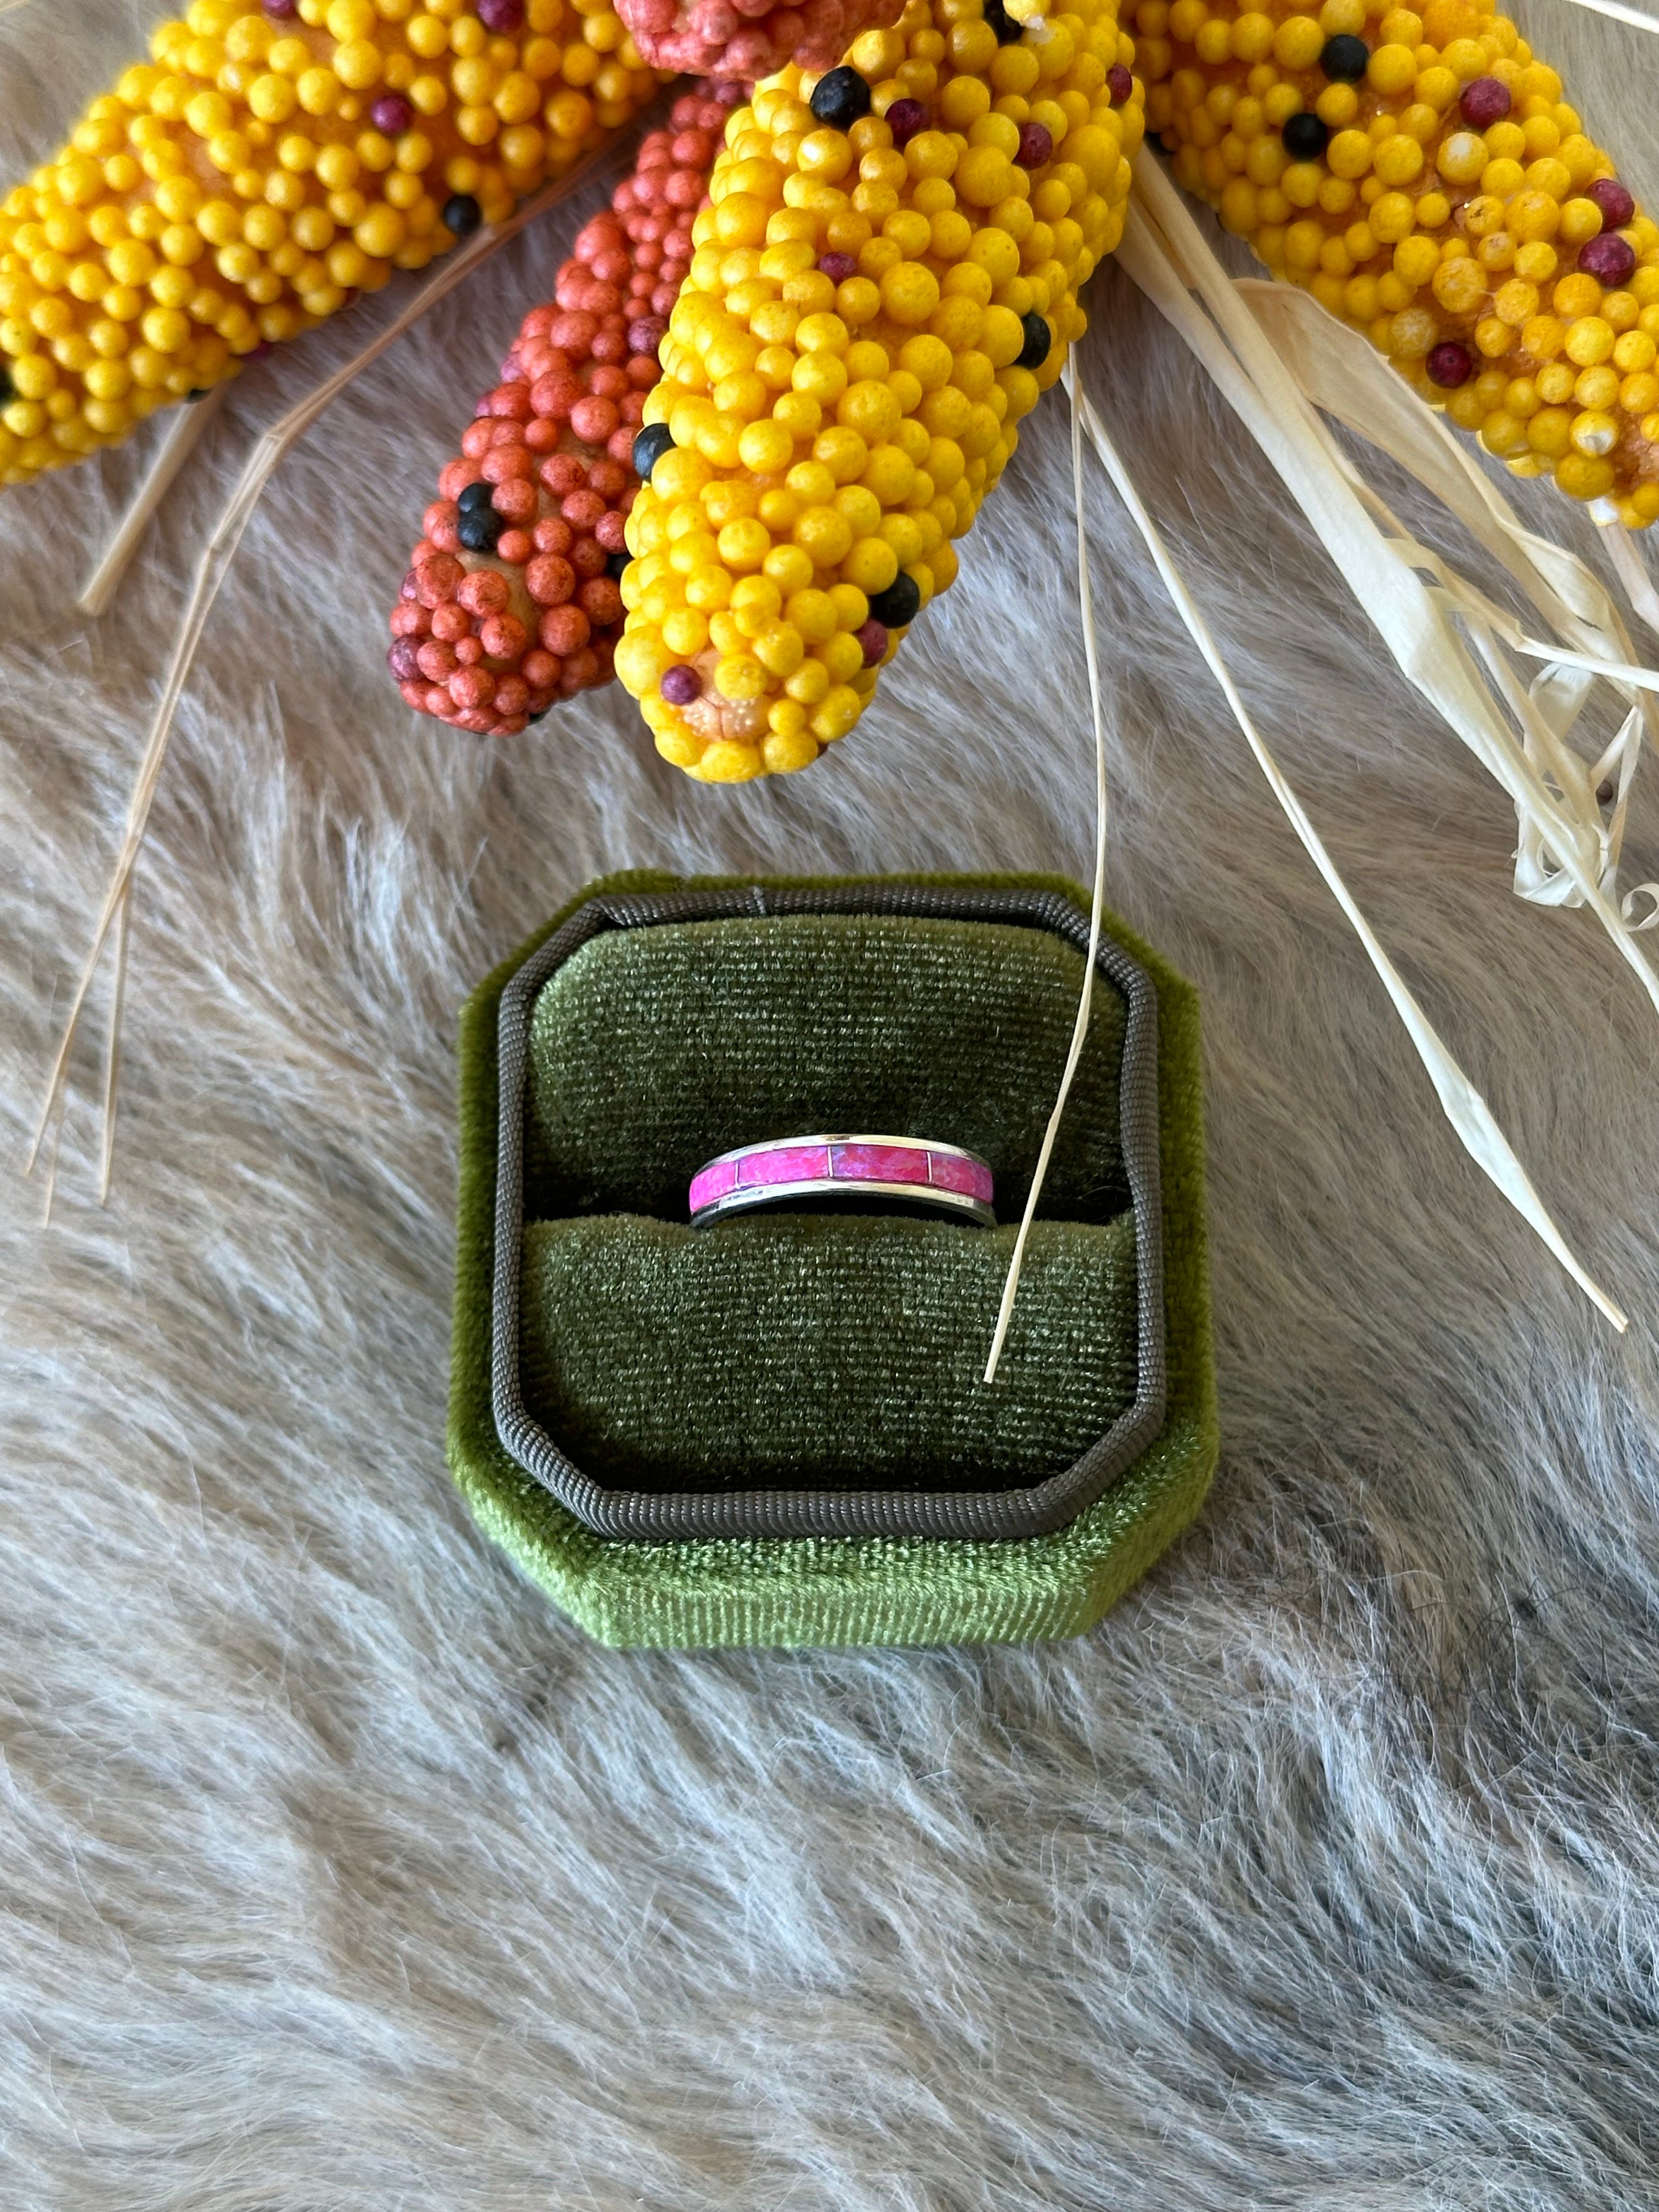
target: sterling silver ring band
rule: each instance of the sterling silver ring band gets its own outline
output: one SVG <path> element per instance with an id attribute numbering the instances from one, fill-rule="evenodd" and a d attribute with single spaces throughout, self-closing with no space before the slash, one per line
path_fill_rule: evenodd
<path id="1" fill-rule="evenodd" d="M 905 1136 L 830 1133 L 771 1139 L 737 1148 L 707 1163 L 693 1178 L 687 1194 L 691 1225 L 699 1228 L 755 1208 L 793 1203 L 882 1199 L 908 1206 L 919 1206 L 981 1226 L 995 1226 L 994 1174 L 986 1161 L 958 1146 Z"/>

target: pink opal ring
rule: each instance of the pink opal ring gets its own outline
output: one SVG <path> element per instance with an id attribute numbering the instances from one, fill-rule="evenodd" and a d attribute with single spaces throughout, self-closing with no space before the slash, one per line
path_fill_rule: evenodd
<path id="1" fill-rule="evenodd" d="M 920 1206 L 983 1226 L 994 1226 L 993 1172 L 986 1161 L 959 1147 L 913 1138 L 884 1135 L 812 1135 L 754 1143 L 721 1154 L 700 1169 L 689 1187 L 690 1224 L 697 1228 L 757 1206 L 835 1201 L 867 1204 L 874 1200 L 903 1207 Z"/>

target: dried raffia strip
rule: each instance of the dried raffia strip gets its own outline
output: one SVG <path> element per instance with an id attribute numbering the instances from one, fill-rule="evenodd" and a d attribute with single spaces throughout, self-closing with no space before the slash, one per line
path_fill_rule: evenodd
<path id="1" fill-rule="evenodd" d="M 1572 0 L 1572 3 L 1596 14 L 1637 29 L 1652 33 L 1659 33 L 1659 19 L 1622 4 L 1622 0 Z"/>
<path id="2" fill-rule="evenodd" d="M 1393 538 L 1376 524 L 1376 499 L 1361 483 L 1203 239 L 1171 183 L 1144 152 L 1136 161 L 1136 200 L 1119 256 L 1128 272 L 1179 332 L 1261 446 L 1403 672 L 1507 793 L 1522 821 L 1535 820 L 1541 839 L 1659 1007 L 1659 981 L 1625 919 L 1598 879 L 1599 818 L 1592 827 L 1584 804 L 1570 805 L 1540 763 L 1554 756 L 1577 797 L 1584 783 L 1583 766 L 1565 750 L 1540 714 L 1522 719 L 1530 743 L 1519 743 L 1461 631 L 1472 618 L 1468 606 L 1422 574 L 1436 559 L 1403 537 Z M 1469 586 L 1459 585 L 1465 599 L 1485 605 Z M 1202 295 L 1203 307 L 1188 294 L 1189 283 Z"/>
<path id="3" fill-rule="evenodd" d="M 112 1177 L 115 1127 L 122 1042 L 122 1024 L 126 982 L 131 901 L 131 883 L 130 878 L 122 895 L 115 921 L 114 979 L 106 1046 L 100 1170 L 100 1204 L 107 1203 Z"/>
<path id="4" fill-rule="evenodd" d="M 77 601 L 78 609 L 90 617 L 100 617 L 109 607 L 149 524 L 171 486 L 221 410 L 229 385 L 216 385 L 191 404 L 167 417 L 165 434 L 149 468 Z"/>
<path id="5" fill-rule="evenodd" d="M 1087 1038 L 1103 919 L 1108 811 L 1105 741 L 1097 648 L 1089 568 L 1083 478 L 1081 395 L 1073 358 L 1067 362 L 1064 378 L 1071 410 L 1071 438 L 1076 530 L 1079 611 L 1090 690 L 1096 769 L 1096 842 L 1089 943 L 1074 1029 L 1056 1099 L 1044 1135 L 1002 1291 L 998 1317 L 982 1382 L 994 1383 L 1012 1315 L 1027 1243 L 1065 1109 Z"/>
<path id="6" fill-rule="evenodd" d="M 1360 333 L 1336 320 L 1305 290 L 1261 279 L 1243 278 L 1235 286 L 1311 404 L 1387 454 L 1440 501 L 1504 568 L 1543 618 L 1585 650 L 1614 660 L 1635 658 L 1614 601 L 1587 564 L 1566 549 L 1528 530 L 1442 415 L 1426 406 Z"/>
<path id="7" fill-rule="evenodd" d="M 1603 524 L 1605 540 L 1612 564 L 1634 611 L 1650 630 L 1659 636 L 1659 596 L 1632 536 L 1614 520 Z"/>
<path id="8" fill-rule="evenodd" d="M 575 189 L 615 153 L 608 146 L 528 199 L 500 223 L 481 228 L 422 284 L 400 313 L 363 349 L 261 434 L 202 554 L 156 713 L 140 762 L 122 843 L 60 1040 L 38 1127 L 22 1172 L 31 1174 L 64 1091 L 68 1062 L 94 975 L 127 891 L 143 837 L 179 706 L 205 624 L 266 483 L 283 456 L 355 379 L 477 266 L 526 226 Z M 106 1117 L 113 1104 L 112 1090 L 106 1097 Z M 120 1006 L 118 998 L 112 1018 L 118 1023 Z"/>
<path id="9" fill-rule="evenodd" d="M 1205 622 L 1095 408 L 1085 398 L 1081 412 L 1088 436 L 1143 537 L 1181 617 L 1215 678 L 1282 809 L 1356 933 L 1395 1006 L 1459 1139 L 1475 1163 L 1523 1217 L 1601 1312 L 1621 1332 L 1628 1326 L 1627 1316 L 1586 1272 L 1563 1237 L 1485 1101 L 1462 1071 L 1380 944 L 1255 726 Z"/>
<path id="10" fill-rule="evenodd" d="M 1505 725 L 1443 603 L 1376 525 L 1346 463 L 1155 164 L 1137 163 L 1137 195 L 1121 254 L 1130 274 L 1176 328 L 1269 457 L 1402 668 L 1517 802 L 1534 811 L 1582 893 L 1656 998 L 1659 984 L 1579 850 L 1577 828 Z M 1572 1255 L 1480 1095 L 1467 1080 L 1383 953 L 1224 675 L 1199 615 L 1151 532 L 1147 541 L 1192 632 L 1216 673 L 1275 794 L 1355 930 L 1395 1003 L 1458 1135 L 1471 1156 L 1528 1222 L 1607 1318 L 1622 1329 L 1626 1318 Z M 1188 293 L 1189 283 L 1201 289 L 1213 323 Z M 1145 536 L 1152 527 L 1134 507 Z"/>
<path id="11" fill-rule="evenodd" d="M 1592 765 L 1557 752 L 1547 763 L 1573 796 L 1588 856 L 1594 853 L 1602 892 L 1614 899 L 1630 790 L 1640 755 L 1642 726 L 1659 738 L 1653 672 L 1634 664 L 1633 647 L 1616 605 L 1589 567 L 1570 550 L 1528 532 L 1461 441 L 1401 382 L 1362 336 L 1332 319 L 1307 293 L 1256 279 L 1241 279 L 1236 286 L 1310 403 L 1389 455 L 1450 510 L 1504 568 L 1540 615 L 1574 645 L 1547 645 L 1532 638 L 1436 558 L 1414 549 L 1419 564 L 1433 567 L 1442 586 L 1518 653 L 1546 662 L 1527 696 L 1557 740 L 1567 738 L 1597 678 L 1607 681 L 1632 707 L 1615 737 Z M 1514 885 L 1519 896 L 1544 905 L 1583 903 L 1572 878 L 1550 859 L 1538 820 L 1521 812 Z M 1614 565 L 1638 613 L 1644 590 L 1659 608 L 1634 540 L 1614 519 L 1607 537 Z M 1408 536 L 1371 489 L 1356 478 L 1356 487 L 1405 548 Z M 1507 697 L 1508 674 L 1477 633 L 1480 655 Z M 1622 900 L 1620 915 L 1634 929 L 1651 927 L 1659 913 L 1633 923 L 1632 903 L 1645 886 Z M 1604 821 L 1597 794 L 1607 779 L 1615 779 L 1614 806 Z M 1526 744 L 1537 757 L 1530 722 L 1522 715 Z"/>

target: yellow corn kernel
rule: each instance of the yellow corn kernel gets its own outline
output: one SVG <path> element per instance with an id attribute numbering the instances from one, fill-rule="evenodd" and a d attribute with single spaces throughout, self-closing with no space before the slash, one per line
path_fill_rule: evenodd
<path id="1" fill-rule="evenodd" d="M 1327 0 L 1318 12 L 1283 15 L 1264 50 L 1249 0 L 1131 0 L 1127 20 L 1158 125 L 1182 182 L 1203 193 L 1275 273 L 1301 284 L 1386 350 L 1458 423 L 1524 472 L 1550 468 L 1561 489 L 1582 501 L 1613 495 L 1621 520 L 1642 527 L 1659 512 L 1659 500 L 1635 497 L 1658 468 L 1659 313 L 1659 230 L 1630 203 L 1608 157 L 1585 136 L 1554 71 L 1532 60 L 1514 25 L 1483 0 L 1431 0 L 1422 13 L 1371 0 Z M 1357 37 L 1368 51 L 1362 76 L 1320 65 L 1328 39 Z"/>
<path id="2" fill-rule="evenodd" d="M 561 48 L 544 33 L 569 19 L 554 0 L 531 0 L 520 34 L 492 36 L 470 0 L 439 0 L 424 13 L 401 0 L 301 0 L 305 37 L 287 37 L 247 0 L 193 0 L 186 21 L 162 24 L 151 43 L 159 62 L 126 71 L 113 94 L 94 102 L 66 148 L 0 207 L 0 271 L 25 271 L 28 301 L 0 311 L 0 401 L 31 428 L 5 422 L 16 447 L 0 459 L 0 481 L 17 482 L 124 436 L 151 408 L 224 380 L 262 339 L 283 341 L 343 304 L 350 287 L 384 283 L 392 266 L 416 268 L 453 238 L 441 213 L 457 195 L 472 199 L 483 221 L 505 214 L 514 197 L 568 169 L 653 96 L 656 79 L 630 61 L 605 88 L 604 118 L 580 88 L 632 52 L 610 0 L 580 0 L 582 39 Z M 408 116 L 383 133 L 373 106 L 383 94 L 408 101 Z M 43 379 L 36 357 L 55 379 L 44 395 L 25 389 Z"/>

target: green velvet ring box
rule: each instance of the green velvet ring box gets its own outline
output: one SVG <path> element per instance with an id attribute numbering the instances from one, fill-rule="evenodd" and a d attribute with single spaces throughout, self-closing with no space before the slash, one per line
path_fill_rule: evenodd
<path id="1" fill-rule="evenodd" d="M 591 887 L 495 972 L 465 1008 L 460 1036 L 462 1161 L 449 1455 L 477 1520 L 592 1635 L 613 1645 L 687 1646 L 1006 1641 L 1073 1634 L 1091 1626 L 1194 1517 L 1218 1449 L 1205 1254 L 1197 1009 L 1193 990 L 1115 920 L 1104 923 L 1089 1033 L 1045 1181 L 997 1382 L 981 1381 L 1015 1236 L 1069 1046 L 1088 951 L 1088 907 L 1077 888 L 1054 878 L 971 876 L 789 881 L 629 874 Z M 744 1143 L 827 1130 L 877 1131 L 962 1146 L 993 1165 L 999 1228 L 882 1213 L 761 1210 L 698 1231 L 688 1225 L 686 1188 L 704 1161 Z"/>

